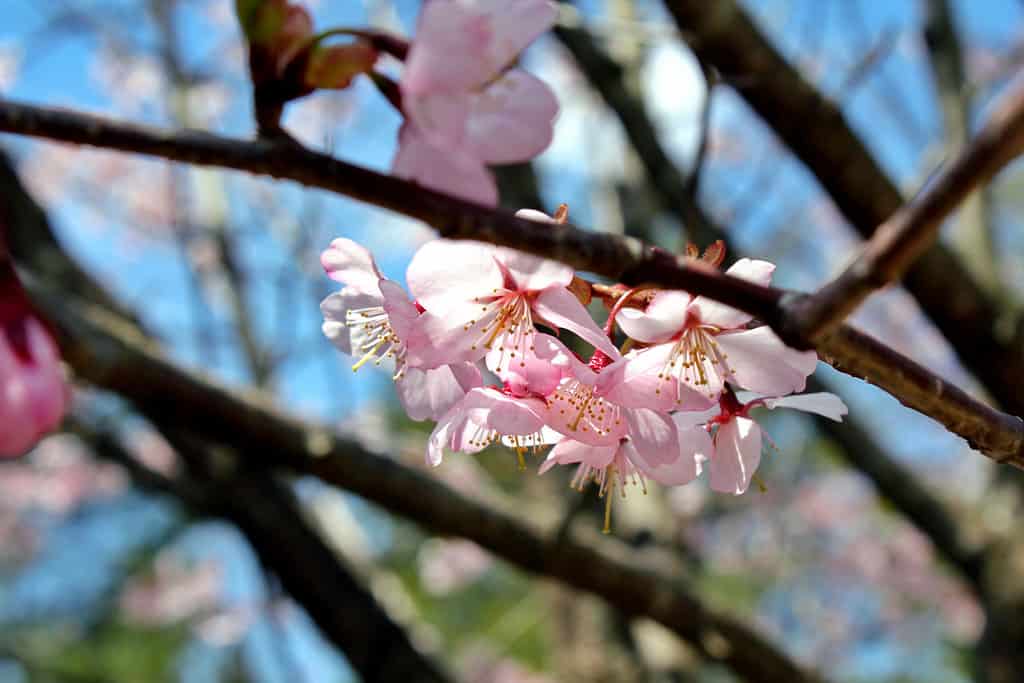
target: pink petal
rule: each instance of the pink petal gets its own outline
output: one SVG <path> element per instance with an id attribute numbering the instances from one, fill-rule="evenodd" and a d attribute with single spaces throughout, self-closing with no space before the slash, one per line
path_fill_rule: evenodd
<path id="1" fill-rule="evenodd" d="M 549 453 L 545 461 L 539 468 L 539 473 L 543 474 L 552 468 L 555 464 L 565 465 L 583 462 L 595 468 L 603 468 L 610 464 L 619 450 L 618 443 L 607 446 L 595 446 L 583 443 L 570 438 L 566 438 L 556 444 Z"/>
<path id="2" fill-rule="evenodd" d="M 586 384 L 594 384 L 600 376 L 592 370 L 589 365 L 581 360 L 559 340 L 547 334 L 537 333 L 534 339 L 535 353 L 537 357 L 550 363 L 561 371 L 564 376 L 571 376 Z M 616 349 L 613 359 L 622 358 Z"/>
<path id="3" fill-rule="evenodd" d="M 509 288 L 519 292 L 540 291 L 556 287 L 563 288 L 570 284 L 574 275 L 573 269 L 567 265 L 513 249 L 498 247 L 496 251 L 496 258 L 507 270 L 513 281 L 514 287 Z"/>
<path id="4" fill-rule="evenodd" d="M 720 426 L 714 440 L 715 450 L 709 461 L 710 485 L 713 490 L 739 495 L 746 491 L 759 464 L 761 456 L 762 436 L 760 426 L 749 418 L 735 417 Z"/>
<path id="5" fill-rule="evenodd" d="M 514 68 L 471 99 L 465 120 L 465 148 L 469 154 L 489 164 L 504 164 L 526 161 L 538 155 L 550 145 L 553 135 L 553 123 L 559 108 L 555 95 L 545 83 L 525 71 Z M 457 105 L 448 105 L 453 111 Z M 454 119 L 455 114 L 448 114 L 449 118 Z"/>
<path id="6" fill-rule="evenodd" d="M 555 390 L 563 376 L 562 369 L 545 360 L 539 358 L 529 353 L 522 363 L 512 363 L 502 378 L 515 396 L 520 397 L 535 396 L 546 397 Z"/>
<path id="7" fill-rule="evenodd" d="M 460 362 L 475 362 L 486 356 L 490 350 L 485 344 L 486 336 L 481 334 L 480 327 L 487 324 L 497 316 L 497 309 L 493 308 L 482 315 L 480 307 L 475 304 L 464 304 L 458 307 L 449 308 L 443 315 L 435 315 L 429 311 L 422 314 L 417 321 L 415 341 L 409 348 L 407 358 L 410 365 L 423 368 L 434 367 Z M 467 324 L 471 320 L 475 320 L 478 325 L 471 327 Z"/>
<path id="8" fill-rule="evenodd" d="M 668 290 L 657 293 L 644 312 L 634 308 L 623 308 L 617 313 L 616 322 L 627 336 L 641 342 L 656 343 L 670 339 L 684 329 L 687 319 L 687 310 L 692 298 L 688 293 L 677 290 Z"/>
<path id="9" fill-rule="evenodd" d="M 0 331 L 0 425 L 4 426 L 0 434 L 0 456 L 16 456 L 28 450 L 46 433 L 58 427 L 67 408 L 69 396 L 60 365 L 60 357 L 56 346 L 49 334 L 37 320 L 30 318 L 24 322 L 27 346 L 31 360 L 26 362 L 16 356 L 1 328 Z"/>
<path id="10" fill-rule="evenodd" d="M 759 400 L 763 405 L 770 409 L 781 407 L 791 408 L 820 415 L 838 422 L 848 413 L 848 406 L 837 396 L 827 392 L 814 393 L 775 398 L 767 398 Z"/>
<path id="11" fill-rule="evenodd" d="M 336 238 L 331 244 L 321 255 L 321 264 L 330 278 L 343 283 L 360 291 L 373 294 L 378 291 L 377 283 L 382 277 L 372 255 L 366 248 L 347 238 Z"/>
<path id="12" fill-rule="evenodd" d="M 468 119 L 475 98 L 469 94 L 440 93 L 426 96 L 407 96 L 403 98 L 403 108 L 409 125 L 421 135 L 432 145 L 441 150 L 462 150 L 463 155 L 470 151 L 465 145 Z M 468 155 L 485 160 L 473 153 Z"/>
<path id="13" fill-rule="evenodd" d="M 685 427 L 674 417 L 678 431 L 678 447 L 675 458 L 666 464 L 660 465 L 645 473 L 660 484 L 671 486 L 685 485 L 700 476 L 704 462 L 708 460 L 713 450 L 713 443 L 710 435 L 703 426 L 693 426 Z"/>
<path id="14" fill-rule="evenodd" d="M 417 95 L 439 92 L 456 92 L 476 87 L 497 74 L 488 56 L 494 37 L 494 29 L 489 17 L 464 3 L 451 0 L 434 0 L 424 4 L 419 17 L 415 37 L 411 44 L 401 80 L 402 92 Z"/>
<path id="15" fill-rule="evenodd" d="M 726 358 L 726 363 L 733 372 L 728 379 L 741 387 L 758 393 L 779 396 L 803 390 L 808 376 L 816 370 L 817 356 L 814 351 L 797 351 L 786 346 L 769 327 L 763 326 L 752 330 L 720 334 L 715 339 Z"/>
<path id="16" fill-rule="evenodd" d="M 700 426 L 701 428 L 720 413 L 720 409 L 717 405 L 706 410 L 698 411 L 685 411 L 674 413 L 672 418 L 681 434 L 684 431 Z"/>
<path id="17" fill-rule="evenodd" d="M 645 409 L 633 409 L 622 411 L 628 426 L 628 437 L 636 451 L 642 469 L 646 471 L 671 462 L 678 456 L 678 433 L 674 423 L 668 415 Z"/>
<path id="18" fill-rule="evenodd" d="M 444 148 L 436 146 L 407 122 L 400 131 L 398 149 L 392 164 L 392 172 L 398 177 L 413 181 L 426 188 L 490 207 L 497 206 L 498 192 L 494 178 L 481 161 L 454 147 Z"/>
<path id="19" fill-rule="evenodd" d="M 339 350 L 348 355 L 352 355 L 352 335 L 354 330 L 346 325 L 348 311 L 381 306 L 381 297 L 377 294 L 366 293 L 347 287 L 340 292 L 332 293 L 321 302 L 320 309 L 324 319 L 322 330 L 324 334 Z"/>
<path id="20" fill-rule="evenodd" d="M 618 350 L 593 320 L 587 310 L 573 294 L 562 286 L 544 291 L 533 303 L 532 307 L 543 319 L 575 334 L 596 348 L 612 357 L 618 357 Z"/>
<path id="21" fill-rule="evenodd" d="M 461 308 L 478 297 L 489 295 L 504 284 L 501 272 L 494 260 L 495 252 L 493 247 L 476 242 L 446 240 L 442 239 L 427 242 L 414 255 L 407 270 L 406 279 L 415 300 L 427 310 L 438 315 L 444 315 L 452 309 Z"/>
<path id="22" fill-rule="evenodd" d="M 555 3 L 544 0 L 477 0 L 475 4 L 483 10 L 491 12 L 493 19 L 493 39 L 490 45 L 490 63 L 495 73 L 509 66 L 530 43 L 553 26 L 559 12 Z"/>
<path id="23" fill-rule="evenodd" d="M 396 282 L 381 278 L 379 285 L 382 297 L 381 305 L 388 315 L 389 323 L 396 334 L 402 339 L 407 342 L 416 335 L 416 327 L 421 313 L 410 300 L 405 291 Z"/>
<path id="24" fill-rule="evenodd" d="M 703 410 L 715 404 L 718 398 L 707 395 L 706 388 L 698 389 L 684 383 L 680 384 L 674 376 L 665 371 L 673 349 L 674 342 L 654 346 L 628 354 L 625 360 L 603 369 L 598 381 L 599 392 L 609 400 L 625 407 L 638 408 L 648 408 L 661 411 L 678 410 Z"/>
<path id="25" fill-rule="evenodd" d="M 415 368 L 408 368 L 403 376 L 396 383 L 396 390 L 403 407 L 410 418 L 417 421 L 428 419 L 436 420 L 442 417 L 448 410 L 465 396 L 467 389 L 465 385 L 455 373 L 451 366 L 446 365 L 434 369 L 422 370 Z M 475 375 L 479 379 L 479 370 Z"/>
<path id="26" fill-rule="evenodd" d="M 440 464 L 446 449 L 457 452 L 472 453 L 478 452 L 487 446 L 474 438 L 481 430 L 480 425 L 472 421 L 466 409 L 464 401 L 458 401 L 438 421 L 428 440 L 426 455 L 426 460 L 429 465 L 436 466 Z"/>
<path id="27" fill-rule="evenodd" d="M 741 327 L 751 320 L 753 316 L 703 296 L 695 298 L 693 311 L 699 318 L 702 323 L 713 325 L 722 329 L 733 329 Z M 727 270 L 727 274 L 764 286 L 769 286 L 776 265 L 766 261 L 742 258 Z"/>
<path id="28" fill-rule="evenodd" d="M 544 425 L 543 413 L 545 404 L 538 399 L 522 399 L 510 397 L 495 390 L 487 390 L 488 402 L 484 404 L 488 412 L 486 421 L 486 425 L 504 435 L 513 435 L 526 436 L 539 432 Z M 475 390 L 482 393 L 486 390 Z"/>

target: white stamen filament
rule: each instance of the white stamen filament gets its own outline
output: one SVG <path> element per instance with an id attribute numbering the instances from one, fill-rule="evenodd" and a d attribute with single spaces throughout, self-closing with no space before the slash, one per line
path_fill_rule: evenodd
<path id="1" fill-rule="evenodd" d="M 676 402 L 681 403 L 683 399 L 683 384 L 703 392 L 711 398 L 716 398 L 713 390 L 703 388 L 710 386 L 709 377 L 716 376 L 721 380 L 715 384 L 719 386 L 735 372 L 728 367 L 727 354 L 722 352 L 714 336 L 718 328 L 701 325 L 685 330 L 675 342 L 664 367 L 658 375 L 660 382 L 656 394 L 661 392 L 660 385 L 672 377 L 677 378 L 676 393 Z"/>
<path id="2" fill-rule="evenodd" d="M 490 301 L 478 300 L 483 303 L 480 317 L 466 322 L 462 327 L 467 331 L 479 325 L 479 335 L 470 348 L 474 350 L 482 346 L 489 350 L 497 347 L 500 351 L 500 357 L 495 371 L 500 371 L 518 357 L 521 366 L 525 366 L 525 358 L 528 350 L 533 350 L 533 337 L 535 330 L 529 304 L 524 296 L 514 292 L 496 290 L 493 298 L 489 296 Z"/>
<path id="3" fill-rule="evenodd" d="M 406 346 L 391 327 L 388 315 L 381 305 L 359 309 L 347 310 L 345 325 L 353 331 L 357 331 L 366 339 L 353 348 L 353 355 L 359 358 L 351 367 L 354 372 L 371 360 L 379 367 L 384 359 L 394 359 L 395 369 L 392 379 L 398 381 L 404 376 L 406 368 Z"/>

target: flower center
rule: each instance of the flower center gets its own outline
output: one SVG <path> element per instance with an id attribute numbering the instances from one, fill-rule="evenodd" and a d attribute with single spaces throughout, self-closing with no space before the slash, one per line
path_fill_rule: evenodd
<path id="1" fill-rule="evenodd" d="M 356 371 L 372 359 L 375 366 L 380 366 L 385 359 L 392 359 L 396 362 L 393 380 L 398 381 L 405 375 L 407 346 L 392 329 L 387 313 L 380 305 L 359 309 L 351 309 L 347 311 L 345 325 L 352 331 L 353 355 L 360 357 L 352 366 L 352 370 Z"/>
<path id="2" fill-rule="evenodd" d="M 479 319 L 470 319 L 462 328 L 467 332 L 478 327 L 478 334 L 471 346 L 471 350 L 476 350 L 481 347 L 491 350 L 498 349 L 498 357 L 495 371 L 499 372 L 518 358 L 521 366 L 525 366 L 525 359 L 527 352 L 533 350 L 533 337 L 535 333 L 528 297 L 515 291 L 494 289 L 494 296 L 477 300 L 483 305 Z"/>
<path id="3" fill-rule="evenodd" d="M 735 372 L 728 367 L 726 354 L 722 351 L 713 336 L 719 329 L 705 324 L 686 328 L 675 342 L 664 367 L 657 377 L 664 382 L 673 377 L 678 380 L 676 402 L 681 403 L 683 399 L 683 384 L 705 393 L 711 398 L 716 398 L 724 381 Z M 661 391 L 659 382 L 657 393 Z"/>
<path id="4" fill-rule="evenodd" d="M 599 437 L 609 436 L 613 431 L 622 429 L 621 406 L 606 401 L 603 397 L 595 396 L 595 388 L 575 379 L 570 379 L 557 388 L 550 399 L 551 406 L 556 409 L 570 431 L 590 432 Z"/>

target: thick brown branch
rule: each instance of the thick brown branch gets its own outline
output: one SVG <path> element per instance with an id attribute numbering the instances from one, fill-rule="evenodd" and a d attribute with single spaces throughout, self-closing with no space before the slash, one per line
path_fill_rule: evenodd
<path id="1" fill-rule="evenodd" d="M 665 0 L 690 48 L 702 59 L 719 70 L 725 82 L 738 82 L 737 91 L 815 175 L 854 228 L 867 238 L 904 203 L 900 193 L 852 129 L 840 109 L 810 84 L 769 42 L 736 0 Z M 937 243 L 927 250 L 907 272 L 904 283 L 956 351 L 962 363 L 983 382 L 1002 406 L 1016 414 L 1024 414 L 1024 392 L 1018 390 L 1024 374 L 1024 347 L 997 335 L 999 309 L 950 250 Z"/>
<path id="2" fill-rule="evenodd" d="M 817 341 L 832 331 L 872 293 L 899 279 L 914 260 L 932 245 L 944 220 L 974 189 L 978 188 L 1024 150 L 1024 88 L 1019 87 L 1006 94 L 983 128 L 956 158 L 913 200 L 902 207 L 888 220 L 878 228 L 856 260 L 841 274 L 790 312 L 801 338 Z"/>
<path id="3" fill-rule="evenodd" d="M 558 227 L 516 218 L 512 213 L 483 207 L 424 189 L 411 183 L 339 161 L 289 142 L 271 141 L 246 142 L 192 131 L 177 132 L 119 123 L 88 115 L 0 101 L 0 130 L 157 156 L 173 160 L 224 167 L 283 178 L 326 189 L 417 218 L 436 228 L 442 236 L 457 239 L 473 239 L 515 248 L 564 262 L 580 270 L 598 273 L 629 284 L 681 289 L 703 294 L 760 318 L 796 344 L 804 341 L 793 336 L 780 301 L 785 292 L 727 276 L 702 263 L 679 258 L 632 238 L 586 231 L 566 224 Z M 952 404 L 945 399 L 949 388 L 943 381 L 893 351 L 841 342 L 860 334 L 844 327 L 819 349 L 828 361 L 841 368 L 860 368 L 860 376 L 892 392 L 907 405 L 921 409 L 997 461 L 1024 464 L 1024 424 L 1019 418 L 1001 414 L 960 392 Z M 789 306 L 799 306 L 799 295 L 789 295 Z M 915 384 L 906 382 L 907 377 L 923 380 Z"/>
<path id="4" fill-rule="evenodd" d="M 647 616 L 660 622 L 708 656 L 721 661 L 747 680 L 811 682 L 822 679 L 804 670 L 744 624 L 712 608 L 690 593 L 671 575 L 640 561 L 619 544 L 606 539 L 600 549 L 568 537 L 560 540 L 513 516 L 469 499 L 432 478 L 319 427 L 310 426 L 277 411 L 261 393 L 241 395 L 173 365 L 126 324 L 90 305 L 72 305 L 67 296 L 38 290 L 34 292 L 58 325 L 64 355 L 83 379 L 127 397 L 146 414 L 164 415 L 167 422 L 240 449 L 250 462 L 315 476 L 358 494 L 433 531 L 468 538 L 522 568 L 596 594 L 630 615 Z"/>
<path id="5" fill-rule="evenodd" d="M 278 577 L 286 591 L 307 610 L 327 638 L 337 645 L 363 681 L 380 683 L 403 682 L 442 683 L 451 680 L 437 668 L 436 664 L 417 650 L 404 632 L 304 517 L 304 512 L 288 487 L 266 471 L 241 470 L 220 478 L 211 476 L 183 481 L 166 479 L 142 466 L 112 435 L 78 422 L 75 429 L 100 455 L 125 466 L 141 486 L 178 497 L 196 514 L 220 516 L 234 522 L 248 538 L 264 566 Z M 189 459 L 210 460 L 201 445 L 195 444 Z"/>
<path id="6" fill-rule="evenodd" d="M 218 166 L 300 182 L 305 185 L 325 189 L 416 218 L 435 228 L 444 238 L 480 240 L 547 256 L 575 267 L 632 284 L 653 284 L 699 292 L 767 320 L 771 320 L 781 291 L 756 286 L 739 279 L 723 275 L 702 263 L 683 260 L 630 238 L 581 230 L 568 225 L 553 231 L 549 225 L 517 218 L 511 212 L 495 210 L 424 189 L 415 184 L 337 160 L 284 140 L 241 141 L 194 131 L 178 131 L 121 123 L 85 114 L 20 104 L 0 99 L 0 131 L 9 132 L 148 155 L 200 165 Z"/>

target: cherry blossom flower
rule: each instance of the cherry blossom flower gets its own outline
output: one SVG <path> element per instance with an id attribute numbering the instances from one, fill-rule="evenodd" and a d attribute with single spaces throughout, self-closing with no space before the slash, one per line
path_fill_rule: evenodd
<path id="1" fill-rule="evenodd" d="M 813 351 L 799 351 L 789 348 L 767 326 L 745 329 L 752 316 L 702 296 L 693 297 L 685 291 L 667 290 L 656 294 L 644 310 L 623 307 L 615 320 L 631 339 L 651 345 L 639 354 L 635 371 L 652 374 L 666 384 L 660 390 L 674 392 L 677 407 L 682 410 L 702 410 L 714 405 L 728 382 L 760 394 L 783 395 L 803 390 L 807 378 L 816 368 L 817 356 Z M 768 262 L 743 258 L 732 266 L 726 273 L 763 285 L 769 284 L 774 265 Z"/>
<path id="2" fill-rule="evenodd" d="M 533 355 L 522 365 L 517 365 L 509 374 L 502 387 L 474 387 L 439 420 L 428 442 L 427 463 L 433 465 L 440 465 L 444 449 L 467 453 L 478 452 L 499 440 L 516 451 L 521 468 L 525 469 L 524 455 L 528 450 L 536 451 L 543 446 L 557 442 L 562 436 L 545 425 L 546 397 L 554 391 L 563 377 L 562 369 Z"/>
<path id="3" fill-rule="evenodd" d="M 510 390 L 491 387 L 478 387 L 471 390 L 438 421 L 429 439 L 426 457 L 428 464 L 435 466 L 441 463 L 445 449 L 466 453 L 476 453 L 500 440 L 516 449 L 521 465 L 525 469 L 524 453 L 529 449 L 534 449 L 557 440 L 557 436 L 545 427 L 545 405 L 543 399 L 532 396 L 514 396 Z"/>
<path id="4" fill-rule="evenodd" d="M 399 148 L 393 163 L 393 173 L 430 188 L 489 205 L 497 203 L 497 187 L 485 165 L 520 162 L 533 158 L 550 144 L 559 102 L 546 84 L 523 70 L 508 68 L 523 49 L 539 35 L 551 27 L 557 15 L 557 7 L 547 0 L 434 0 L 424 6 L 400 82 L 401 104 L 406 120 L 399 134 Z"/>
<path id="5" fill-rule="evenodd" d="M 563 378 L 547 399 L 547 425 L 570 439 L 592 448 L 591 468 L 597 470 L 609 467 L 612 458 L 624 441 L 631 442 L 627 452 L 636 454 L 629 459 L 646 471 L 674 461 L 675 427 L 668 415 L 649 408 L 625 407 L 611 399 L 618 385 L 629 380 L 629 373 L 619 370 L 630 362 L 613 349 L 611 356 L 598 349 L 589 363 L 584 363 L 559 341 L 547 335 L 537 335 L 536 355 L 563 370 Z M 599 450 L 610 448 L 614 451 Z"/>
<path id="6" fill-rule="evenodd" d="M 433 317 L 422 329 L 430 341 L 422 360 L 425 367 L 456 360 L 473 361 L 486 357 L 488 368 L 502 376 L 516 363 L 523 367 L 532 349 L 538 322 L 552 328 L 569 330 L 605 353 L 618 354 L 614 346 L 596 324 L 580 301 L 567 289 L 575 275 L 569 266 L 513 250 L 478 243 L 436 240 L 426 244 L 414 255 L 407 272 L 407 281 L 416 299 Z"/>
<path id="7" fill-rule="evenodd" d="M 786 407 L 820 415 L 839 422 L 849 410 L 838 396 L 825 392 L 782 397 L 761 397 L 742 404 L 730 390 L 722 394 L 719 407 L 700 413 L 677 413 L 672 417 L 679 432 L 679 441 L 684 450 L 684 458 L 694 464 L 693 478 L 699 475 L 704 463 L 708 462 L 710 487 L 716 491 L 738 495 L 746 491 L 760 462 L 763 438 L 767 438 L 756 421 L 748 415 L 754 407 L 774 408 Z"/>
<path id="8" fill-rule="evenodd" d="M 56 345 L 47 329 L 31 310 L 30 305 L 11 265 L 0 261 L 0 426 L 0 456 L 17 456 L 28 450 L 44 435 L 58 427 L 68 406 L 70 396 L 64 378 Z M 3 247 L 0 243 L 0 259 L 4 258 Z"/>
<path id="9" fill-rule="evenodd" d="M 328 276 L 347 285 L 344 289 L 328 296 L 320 305 L 324 317 L 323 332 L 341 352 L 358 358 L 352 367 L 354 371 L 371 361 L 378 366 L 387 361 L 394 365 L 393 377 L 399 397 L 408 415 L 414 420 L 435 419 L 441 416 L 471 388 L 480 384 L 480 374 L 476 367 L 466 362 L 439 363 L 436 367 L 428 369 L 410 363 L 409 351 L 424 343 L 420 327 L 429 316 L 413 303 L 398 284 L 382 276 L 370 252 L 350 239 L 338 237 L 322 255 L 321 262 Z"/>

